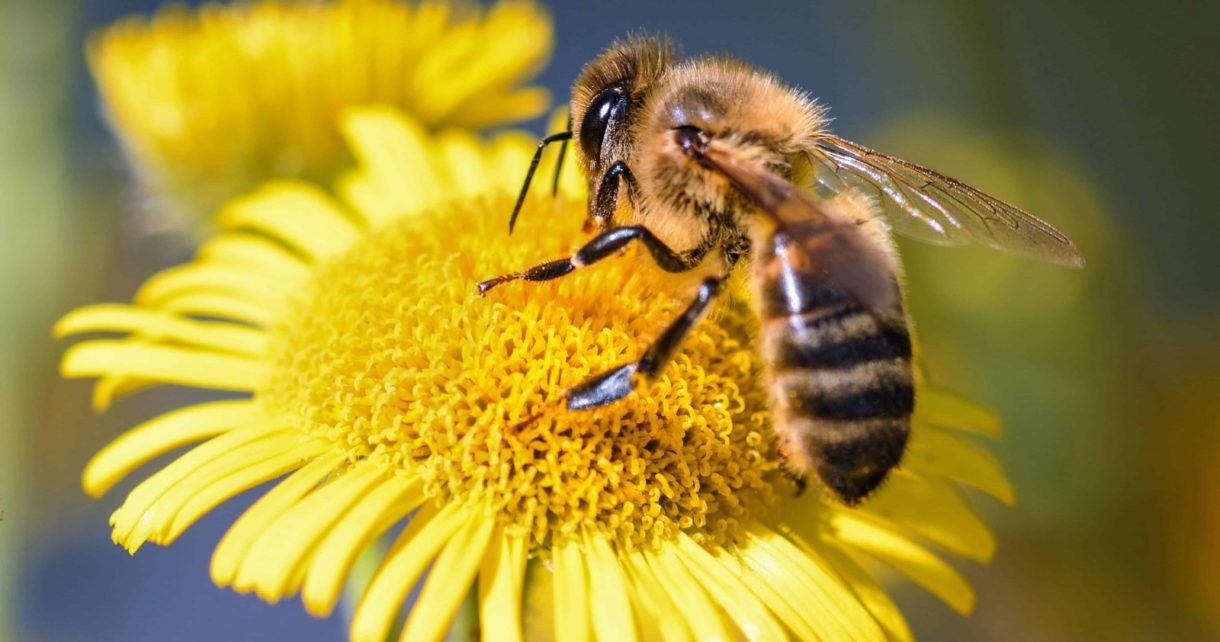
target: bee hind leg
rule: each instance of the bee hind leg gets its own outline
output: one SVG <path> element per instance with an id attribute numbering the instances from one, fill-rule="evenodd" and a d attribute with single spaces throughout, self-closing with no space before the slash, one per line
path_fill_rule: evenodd
<path id="1" fill-rule="evenodd" d="M 650 346 L 638 361 L 627 363 L 587 379 L 564 393 L 567 400 L 567 409 L 572 410 L 587 409 L 609 404 L 626 396 L 636 388 L 640 374 L 647 379 L 653 378 L 667 362 L 682 340 L 695 325 L 715 297 L 720 291 L 724 281 L 724 277 L 712 277 L 704 280 L 695 299 L 682 314 Z"/>
<path id="2" fill-rule="evenodd" d="M 802 495 L 807 489 L 807 476 L 789 470 L 785 472 L 796 488 L 795 489 L 793 496 L 798 497 Z"/>
<path id="3" fill-rule="evenodd" d="M 785 447 L 781 444 L 777 454 L 780 462 L 780 471 L 794 486 L 793 497 L 799 497 L 806 491 L 807 487 L 808 478 L 805 472 L 797 469 L 792 463 Z"/>

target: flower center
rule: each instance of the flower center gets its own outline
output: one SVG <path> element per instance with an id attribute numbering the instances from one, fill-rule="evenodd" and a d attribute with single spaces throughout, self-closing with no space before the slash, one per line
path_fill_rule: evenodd
<path id="1" fill-rule="evenodd" d="M 503 215 L 512 203 L 501 201 L 401 220 L 371 234 L 345 254 L 321 266 L 289 316 L 273 332 L 273 376 L 259 396 L 274 416 L 304 431 L 333 440 L 353 460 L 368 458 L 423 480 L 428 493 L 444 501 L 477 501 L 539 543 L 582 527 L 599 529 L 635 546 L 685 530 L 700 539 L 724 540 L 744 516 L 764 511 L 773 496 L 775 439 L 769 424 L 759 362 L 750 339 L 757 327 L 753 315 L 742 302 L 730 302 L 700 325 L 684 341 L 672 363 L 621 402 L 590 411 L 564 410 L 562 391 L 587 377 L 636 358 L 687 303 L 660 284 L 656 270 L 629 252 L 550 283 L 507 283 L 480 299 L 475 282 L 561 256 L 579 246 L 579 212 L 574 205 L 554 214 L 541 208 L 524 212 L 522 230 L 509 238 Z"/>

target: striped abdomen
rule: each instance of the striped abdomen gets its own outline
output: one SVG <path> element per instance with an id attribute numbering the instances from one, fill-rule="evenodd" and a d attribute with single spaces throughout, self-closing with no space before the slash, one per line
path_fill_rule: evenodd
<path id="1" fill-rule="evenodd" d="M 769 366 L 773 419 L 787 463 L 800 474 L 812 471 L 847 504 L 855 504 L 875 489 L 901 458 L 907 441 L 914 402 L 910 338 L 898 296 L 890 309 L 871 310 L 827 284 L 815 247 L 803 247 L 801 242 L 779 232 L 756 255 L 756 277 L 762 323 L 761 352 Z"/>

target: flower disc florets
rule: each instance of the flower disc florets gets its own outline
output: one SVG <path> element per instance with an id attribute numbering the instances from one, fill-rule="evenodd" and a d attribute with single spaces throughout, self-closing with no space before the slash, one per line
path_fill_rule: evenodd
<path id="1" fill-rule="evenodd" d="M 546 238 L 542 243 L 505 234 L 503 221 L 486 213 L 509 210 L 507 200 L 498 207 L 455 207 L 440 213 L 442 220 L 407 219 L 389 225 L 321 268 L 289 317 L 273 332 L 273 378 L 260 396 L 274 413 L 299 428 L 342 444 L 352 460 L 371 458 L 422 478 L 429 493 L 448 500 L 488 498 L 504 520 L 530 531 L 536 542 L 586 525 L 638 544 L 682 529 L 720 536 L 744 514 L 764 508 L 771 494 L 774 442 L 751 338 L 754 319 L 743 304 L 729 304 L 716 321 L 703 324 L 684 342 L 681 353 L 655 383 L 646 383 L 626 400 L 592 412 L 564 410 L 561 392 L 584 378 L 636 358 L 685 304 L 645 275 L 635 256 L 616 257 L 555 282 L 506 284 L 482 299 L 474 288 L 476 281 L 569 252 L 580 241 L 577 209 L 565 208 L 570 217 L 529 214 L 529 234 Z"/>

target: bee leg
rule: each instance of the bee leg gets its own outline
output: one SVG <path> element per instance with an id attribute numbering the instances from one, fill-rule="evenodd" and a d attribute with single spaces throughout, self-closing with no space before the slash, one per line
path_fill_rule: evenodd
<path id="1" fill-rule="evenodd" d="M 802 495 L 807 489 L 807 478 L 805 475 L 786 470 L 785 475 L 793 482 L 795 489 L 793 496 L 798 497 Z"/>
<path id="2" fill-rule="evenodd" d="M 523 272 L 500 276 L 477 284 L 480 295 L 505 282 L 521 279 L 532 281 L 544 281 L 561 277 L 576 269 L 596 262 L 613 255 L 632 241 L 639 240 L 644 243 L 659 266 L 670 273 L 686 271 L 696 266 L 706 250 L 694 253 L 679 254 L 670 248 L 643 226 L 629 226 L 608 229 L 600 233 L 579 249 L 572 257 L 548 262 L 530 268 Z"/>
<path id="3" fill-rule="evenodd" d="M 795 488 L 794 497 L 798 497 L 804 493 L 807 487 L 807 475 L 790 466 L 787 462 L 787 458 L 781 449 L 779 456 L 781 463 L 781 473 L 794 484 Z"/>
<path id="4" fill-rule="evenodd" d="M 794 497 L 799 497 L 804 493 L 807 487 L 807 475 L 803 472 L 792 465 L 788 452 L 788 447 L 782 438 L 779 445 L 777 454 L 780 464 L 780 472 L 795 485 Z"/>
<path id="5" fill-rule="evenodd" d="M 636 388 L 638 381 L 636 373 L 652 380 L 668 361 L 681 341 L 694 326 L 720 290 L 725 279 L 713 277 L 704 280 L 695 299 L 682 314 L 649 347 L 638 361 L 628 363 L 592 377 L 565 392 L 568 410 L 586 409 L 608 404 L 624 397 Z"/>
<path id="6" fill-rule="evenodd" d="M 634 192 L 636 185 L 634 176 L 623 160 L 619 160 L 612 164 L 603 175 L 593 196 L 588 218 L 585 225 L 586 230 L 604 229 L 612 219 L 617 207 L 620 184 L 626 181 L 629 195 Z"/>

